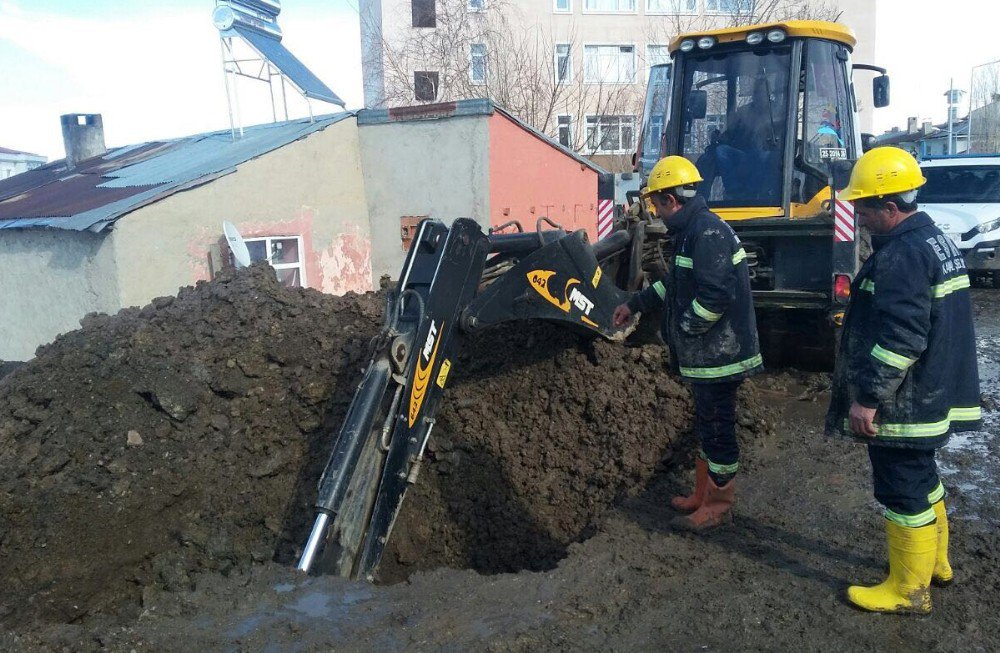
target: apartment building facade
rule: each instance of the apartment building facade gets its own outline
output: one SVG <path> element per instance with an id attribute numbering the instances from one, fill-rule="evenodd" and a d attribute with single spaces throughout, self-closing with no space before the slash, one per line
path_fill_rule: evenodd
<path id="1" fill-rule="evenodd" d="M 854 61 L 874 63 L 875 0 L 755 2 L 751 0 L 364 0 L 360 2 L 365 106 L 384 107 L 489 96 L 524 121 L 611 171 L 629 170 L 637 140 L 649 67 L 669 60 L 668 43 L 678 33 L 786 18 L 820 18 L 847 23 L 859 37 Z M 870 93 L 859 92 L 862 131 L 871 131 Z M 859 90 L 869 83 L 871 73 L 859 72 Z"/>
<path id="2" fill-rule="evenodd" d="M 47 162 L 47 157 L 31 153 L 0 147 L 0 180 L 34 169 L 43 165 Z"/>

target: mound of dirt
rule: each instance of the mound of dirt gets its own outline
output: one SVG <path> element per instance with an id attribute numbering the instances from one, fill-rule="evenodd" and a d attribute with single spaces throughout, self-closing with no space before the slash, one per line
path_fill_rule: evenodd
<path id="1" fill-rule="evenodd" d="M 257 265 L 114 316 L 88 315 L 81 328 L 40 349 L 36 358 L 0 380 L 0 580 L 0 619 L 6 626 L 27 618 L 71 623 L 95 612 L 133 618 L 152 594 L 192 588 L 202 574 L 226 574 L 271 560 L 292 564 L 309 530 L 316 483 L 368 356 L 368 343 L 381 325 L 382 295 L 333 297 L 310 290 L 281 288 L 269 267 Z M 662 347 L 627 348 L 579 337 L 553 325 L 524 324 L 485 333 L 466 345 L 439 413 L 428 464 L 405 504 L 385 558 L 382 579 L 399 580 L 415 570 L 449 564 L 487 572 L 547 568 L 560 558 L 566 545 L 584 536 L 588 524 L 619 497 L 639 490 L 691 418 L 688 392 L 664 372 Z M 751 403 L 751 417 L 740 422 L 757 428 L 760 408 Z"/>

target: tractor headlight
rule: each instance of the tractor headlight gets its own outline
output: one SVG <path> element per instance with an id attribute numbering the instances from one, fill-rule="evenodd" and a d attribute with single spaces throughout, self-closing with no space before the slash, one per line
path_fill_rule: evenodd
<path id="1" fill-rule="evenodd" d="M 698 48 L 706 50 L 714 46 L 716 42 L 716 38 L 706 36 L 698 39 L 697 44 Z"/>
<path id="2" fill-rule="evenodd" d="M 695 41 L 691 39 L 686 39 L 681 42 L 679 47 L 682 52 L 688 52 L 694 49 L 695 45 Z"/>
<path id="3" fill-rule="evenodd" d="M 786 33 L 782 30 L 776 29 L 768 32 L 767 37 L 768 41 L 772 43 L 778 43 L 783 42 L 786 38 Z"/>
<path id="4" fill-rule="evenodd" d="M 746 42 L 750 45 L 757 45 L 763 42 L 764 38 L 764 34 L 761 32 L 750 32 L 746 37 Z"/>

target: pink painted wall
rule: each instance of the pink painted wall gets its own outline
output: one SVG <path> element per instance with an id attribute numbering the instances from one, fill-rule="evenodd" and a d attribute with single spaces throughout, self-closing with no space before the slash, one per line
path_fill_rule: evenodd
<path id="1" fill-rule="evenodd" d="M 521 127 L 501 113 L 495 113 L 490 119 L 490 225 L 496 226 L 516 218 L 527 231 L 534 231 L 537 218 L 545 216 L 560 224 L 568 231 L 585 228 L 592 242 L 596 241 L 596 221 L 598 173 Z"/>

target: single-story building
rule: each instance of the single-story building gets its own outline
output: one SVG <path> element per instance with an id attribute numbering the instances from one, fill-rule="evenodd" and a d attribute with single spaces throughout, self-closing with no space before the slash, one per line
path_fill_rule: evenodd
<path id="1" fill-rule="evenodd" d="M 43 165 L 47 162 L 47 158 L 43 156 L 27 152 L 20 151 L 4 147 L 0 147 L 0 180 L 6 179 L 12 176 L 23 173 Z"/>
<path id="2" fill-rule="evenodd" d="M 81 317 L 90 312 L 114 313 L 124 307 L 141 305 L 213 275 L 232 260 L 222 233 L 222 221 L 235 223 L 255 259 L 269 259 L 282 282 L 332 293 L 372 290 L 382 275 L 398 276 L 413 225 L 424 215 L 448 221 L 471 216 L 486 229 L 517 219 L 528 231 L 544 216 L 568 229 L 585 229 L 595 238 L 598 179 L 604 171 L 533 130 L 485 99 L 407 109 L 353 112 L 246 128 L 234 137 L 229 130 L 105 150 L 101 117 L 72 114 L 62 119 L 68 157 L 0 182 L 0 360 L 26 360 L 38 346 L 77 326 Z"/>

